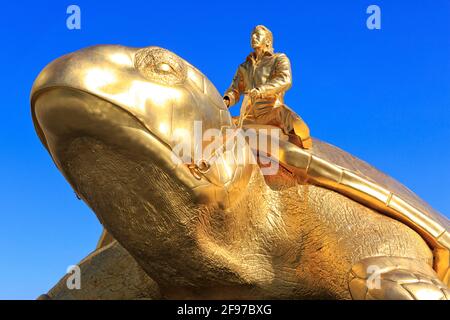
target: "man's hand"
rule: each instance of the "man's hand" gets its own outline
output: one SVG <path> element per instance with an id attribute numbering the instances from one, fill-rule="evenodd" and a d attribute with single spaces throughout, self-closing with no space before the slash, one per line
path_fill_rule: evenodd
<path id="1" fill-rule="evenodd" d="M 229 107 L 230 105 L 230 99 L 226 96 L 222 98 L 224 99 L 223 100 L 226 106 Z"/>
<path id="2" fill-rule="evenodd" d="M 250 96 L 251 100 L 254 100 L 261 97 L 261 94 L 259 90 L 260 89 L 254 88 L 249 91 L 249 98 Z"/>

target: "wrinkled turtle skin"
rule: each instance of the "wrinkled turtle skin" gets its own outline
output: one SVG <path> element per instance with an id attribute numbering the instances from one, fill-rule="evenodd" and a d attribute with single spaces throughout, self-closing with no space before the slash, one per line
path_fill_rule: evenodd
<path id="1" fill-rule="evenodd" d="M 234 122 L 215 87 L 200 71 L 170 51 L 155 46 L 141 49 L 106 45 L 87 48 L 62 57 L 49 64 L 36 79 L 31 94 L 32 115 L 37 133 L 56 165 L 81 199 L 92 208 L 106 231 L 96 250 L 80 263 L 84 285 L 77 293 L 67 289 L 64 278 L 42 298 L 59 299 L 394 299 L 449 299 L 448 280 L 448 257 L 449 222 L 402 185 L 365 163 L 337 148 L 314 138 L 312 150 L 303 150 L 281 139 L 279 153 L 272 156 L 281 163 L 276 175 L 263 175 L 248 145 L 233 145 L 231 153 L 248 150 L 251 156 L 240 162 L 227 162 L 224 170 L 225 155 L 221 155 L 207 170 L 173 161 L 172 151 L 180 142 L 194 136 L 194 121 L 202 121 L 202 130 L 234 128 Z"/>

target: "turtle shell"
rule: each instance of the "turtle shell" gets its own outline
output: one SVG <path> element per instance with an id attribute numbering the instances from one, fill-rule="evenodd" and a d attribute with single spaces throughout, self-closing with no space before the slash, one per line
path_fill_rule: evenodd
<path id="1" fill-rule="evenodd" d="M 280 139 L 278 155 L 270 155 L 278 160 L 281 165 L 298 177 L 301 181 L 324 187 L 342 194 L 364 205 L 404 223 L 421 235 L 433 251 L 434 257 L 434 267 L 439 277 L 447 284 L 449 280 L 450 221 L 443 215 L 437 211 L 402 184 L 365 162 L 334 146 L 313 138 L 313 149 L 302 149 L 284 139 Z"/>

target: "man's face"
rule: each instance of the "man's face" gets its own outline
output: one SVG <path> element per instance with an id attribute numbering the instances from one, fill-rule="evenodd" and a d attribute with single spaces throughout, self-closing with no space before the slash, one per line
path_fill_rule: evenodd
<path id="1" fill-rule="evenodd" d="M 254 30 L 251 36 L 251 47 L 254 49 L 261 48 L 265 46 L 267 42 L 267 33 L 260 29 Z"/>

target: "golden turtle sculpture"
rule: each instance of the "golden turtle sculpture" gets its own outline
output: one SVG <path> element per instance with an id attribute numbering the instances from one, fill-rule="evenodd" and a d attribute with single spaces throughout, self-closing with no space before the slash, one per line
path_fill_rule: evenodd
<path id="1" fill-rule="evenodd" d="M 66 55 L 50 63 L 35 80 L 31 95 L 32 116 L 37 133 L 56 165 L 81 199 L 92 208 L 105 229 L 96 250 L 80 263 L 82 282 L 81 290 L 69 290 L 65 284 L 66 276 L 42 298 L 61 299 L 401 299 L 449 299 L 449 220 L 435 211 L 404 186 L 362 161 L 335 147 L 315 139 L 311 150 L 302 149 L 280 137 L 278 151 L 266 156 L 269 164 L 280 163 L 276 174 L 262 175 L 264 155 L 247 143 L 231 142 L 231 147 L 222 153 L 224 144 L 213 147 L 214 161 L 207 159 L 197 162 L 174 161 L 174 149 L 195 136 L 195 124 L 201 123 L 202 130 L 236 129 L 234 121 L 214 86 L 200 71 L 172 52 L 158 47 L 132 48 L 121 46 L 103 45 L 88 48 Z M 212 146 L 210 141 L 194 140 L 194 148 Z M 256 130 L 262 139 L 270 127 L 259 126 Z M 244 150 L 248 156 L 237 161 L 236 154 Z"/>

